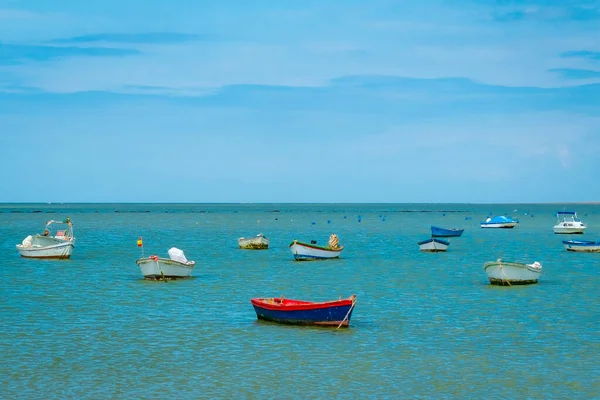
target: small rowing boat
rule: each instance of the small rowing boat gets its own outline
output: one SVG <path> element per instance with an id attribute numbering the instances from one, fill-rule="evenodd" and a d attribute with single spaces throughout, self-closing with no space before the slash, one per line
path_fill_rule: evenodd
<path id="1" fill-rule="evenodd" d="M 356 300 L 356 295 L 352 295 L 350 298 L 324 302 L 315 302 L 287 299 L 282 296 L 279 298 L 252 298 L 251 301 L 258 319 L 276 322 L 284 324 L 303 325 L 312 325 L 344 327 L 349 326 L 352 313 Z"/>

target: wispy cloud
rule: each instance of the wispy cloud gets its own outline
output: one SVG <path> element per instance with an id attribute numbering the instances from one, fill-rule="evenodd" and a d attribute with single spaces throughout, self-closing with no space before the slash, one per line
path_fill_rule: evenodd
<path id="1" fill-rule="evenodd" d="M 62 38 L 51 40 L 50 43 L 63 43 L 67 44 L 80 43 L 95 43 L 99 42 L 112 43 L 149 44 L 167 44 L 178 43 L 201 40 L 216 40 L 215 36 L 170 32 L 153 32 L 149 33 L 103 33 L 84 35 L 67 38 Z"/>
<path id="2" fill-rule="evenodd" d="M 170 87 L 164 86 L 142 85 L 125 85 L 115 90 L 116 93 L 150 95 L 163 96 L 173 96 L 196 97 L 209 95 L 214 93 L 216 90 L 215 88 L 195 87 Z"/>
<path id="3" fill-rule="evenodd" d="M 528 20 L 535 21 L 549 22 L 570 21 L 594 21 L 600 19 L 600 8 L 593 5 L 589 6 L 562 4 L 555 6 L 550 6 L 541 3 L 539 4 L 531 4 L 513 7 L 505 7 L 493 11 L 492 16 L 495 21 L 502 22 L 524 21 Z"/>
<path id="4" fill-rule="evenodd" d="M 0 20 L 7 19 L 26 19 L 37 18 L 41 16 L 41 14 L 26 10 L 16 9 L 9 9 L 5 8 L 0 10 Z"/>
<path id="5" fill-rule="evenodd" d="M 561 53 L 561 57 L 566 58 L 582 58 L 595 61 L 600 61 L 600 52 L 596 51 L 578 50 L 576 51 L 568 51 Z"/>
<path id="6" fill-rule="evenodd" d="M 120 57 L 140 54 L 139 50 L 131 49 L 100 47 L 83 47 L 61 46 L 28 45 L 8 44 L 0 43 L 0 65 L 9 65 L 20 64 L 29 61 L 46 61 L 68 57 Z"/>
<path id="7" fill-rule="evenodd" d="M 600 71 L 582 69 L 566 68 L 555 68 L 547 70 L 550 72 L 556 73 L 564 79 L 570 80 L 591 79 L 596 78 L 600 78 Z"/>

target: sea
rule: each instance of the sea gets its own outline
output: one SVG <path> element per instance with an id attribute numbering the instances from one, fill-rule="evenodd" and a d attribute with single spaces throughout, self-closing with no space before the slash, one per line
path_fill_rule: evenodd
<path id="1" fill-rule="evenodd" d="M 560 241 L 572 239 L 600 240 L 600 204 L 46 204 L 0 204 L 0 397 L 4 399 L 166 399 L 242 398 L 313 399 L 319 398 L 444 399 L 600 399 L 600 253 L 568 253 Z M 258 320 L 249 299 L 256 297 L 281 297 L 320 302 L 358 296 L 349 327 L 339 329 L 282 325 Z M 71 218 L 77 243 L 69 260 L 21 259 L 15 247 L 28 235 L 42 232 L 47 221 Z M 165 282 L 144 280 L 135 261 L 144 254 L 166 257 L 170 247 L 177 247 L 196 263 L 191 279 Z M 499 259 L 530 263 L 538 260 L 544 267 L 538 284 L 508 287 L 490 285 L 483 268 L 485 262 Z M 295 262 L 288 245 L 295 239 L 325 245 L 333 232 L 344 247 L 340 260 Z M 463 236 L 451 239 L 446 253 L 422 253 L 416 243 L 430 237 L 430 226 L 465 229 Z M 555 235 L 556 211 L 573 210 L 589 226 L 584 235 Z M 521 221 L 515 229 L 480 229 L 479 222 L 496 215 L 508 215 Z M 260 233 L 270 238 L 269 250 L 240 250 L 236 239 Z M 141 236 L 144 247 L 136 246 Z"/>

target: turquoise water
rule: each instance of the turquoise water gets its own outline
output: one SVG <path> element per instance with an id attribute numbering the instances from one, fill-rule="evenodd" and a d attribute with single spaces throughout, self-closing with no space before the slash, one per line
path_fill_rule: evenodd
<path id="1" fill-rule="evenodd" d="M 560 242 L 573 236 L 553 235 L 554 213 L 565 205 L 392 204 L 388 205 L 323 205 L 43 204 L 5 204 L 0 206 L 1 267 L 0 300 L 1 334 L 0 382 L 3 398 L 325 398 L 600 398 L 600 254 L 569 253 Z M 338 330 L 280 325 L 257 321 L 249 298 L 276 296 L 321 301 L 358 295 L 350 328 Z M 73 222 L 78 243 L 70 260 L 36 260 L 20 258 L 14 246 L 29 234 L 41 232 L 46 221 L 70 216 Z M 141 255 L 135 240 L 143 235 L 145 253 L 164 256 L 173 245 L 197 262 L 192 279 L 165 283 L 144 281 L 135 261 Z M 543 263 L 543 273 L 537 286 L 505 287 L 489 286 L 482 263 L 498 259 Z M 288 246 L 292 239 L 312 240 L 325 244 L 330 234 L 336 232 L 345 248 L 339 261 L 294 262 Z M 452 238 L 448 253 L 420 253 L 417 242 L 428 237 L 430 225 L 465 228 L 462 238 Z M 570 205 L 589 226 L 588 232 L 575 238 L 600 239 L 600 205 Z M 483 230 L 477 224 L 491 213 L 517 216 L 522 223 L 513 230 Z M 237 238 L 261 232 L 271 239 L 271 249 L 264 251 L 237 250 Z"/>

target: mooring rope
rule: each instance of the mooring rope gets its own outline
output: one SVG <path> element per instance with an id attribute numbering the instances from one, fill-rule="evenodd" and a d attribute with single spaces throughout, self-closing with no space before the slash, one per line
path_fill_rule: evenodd
<path id="1" fill-rule="evenodd" d="M 499 265 L 500 270 L 502 274 L 509 286 L 512 286 L 510 282 L 505 274 L 503 270 L 503 267 L 501 263 L 501 259 L 498 259 L 497 261 Z"/>
<path id="2" fill-rule="evenodd" d="M 161 275 L 163 281 L 166 283 L 168 282 L 164 274 L 164 273 L 161 268 L 158 260 L 158 256 L 150 256 L 150 258 L 154 260 L 156 263 L 159 271 Z"/>
<path id="3" fill-rule="evenodd" d="M 348 318 L 350 314 L 356 303 L 356 297 L 357 296 L 353 295 L 352 302 L 352 304 L 349 310 L 344 318 L 334 331 L 336 331 L 341 327 Z"/>

